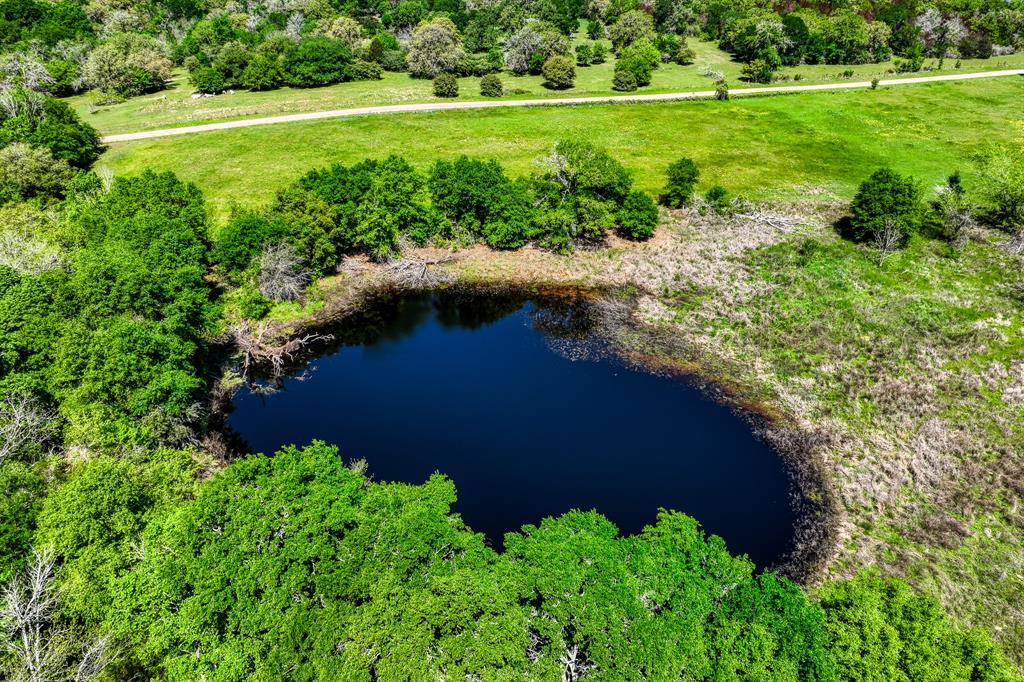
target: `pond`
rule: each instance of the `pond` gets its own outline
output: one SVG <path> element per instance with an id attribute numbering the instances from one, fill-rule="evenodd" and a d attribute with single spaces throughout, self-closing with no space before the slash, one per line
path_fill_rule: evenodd
<path id="1" fill-rule="evenodd" d="M 235 397 L 227 425 L 254 452 L 272 453 L 284 444 L 304 445 L 314 438 L 337 444 L 346 458 L 367 458 L 374 479 L 420 483 L 436 471 L 453 479 L 459 496 L 455 511 L 499 548 L 504 533 L 574 509 L 597 509 L 627 534 L 655 520 L 658 508 L 676 509 L 695 517 L 710 532 L 723 536 L 733 553 L 747 553 L 760 567 L 774 564 L 790 547 L 795 519 L 785 465 L 773 451 L 753 435 L 749 423 L 687 381 L 632 368 L 605 351 L 591 329 L 591 308 L 582 300 L 435 293 L 402 297 L 377 303 L 336 331 L 333 344 L 280 382 L 280 390 L 269 394 L 242 389 Z"/>

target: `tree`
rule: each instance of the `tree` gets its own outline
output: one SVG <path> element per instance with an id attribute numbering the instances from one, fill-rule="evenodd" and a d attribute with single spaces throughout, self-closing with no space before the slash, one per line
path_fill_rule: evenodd
<path id="1" fill-rule="evenodd" d="M 286 51 L 283 60 L 282 66 L 286 82 L 293 87 L 316 87 L 341 82 L 350 79 L 350 66 L 352 59 L 352 53 L 344 42 L 326 37 L 311 37 L 303 40 Z"/>
<path id="2" fill-rule="evenodd" d="M 658 207 L 648 194 L 634 190 L 627 195 L 618 213 L 618 231 L 621 236 L 638 241 L 649 239 L 653 234 L 658 222 Z"/>
<path id="3" fill-rule="evenodd" d="M 78 168 L 88 168 L 99 155 L 101 147 L 99 136 L 95 129 L 82 121 L 73 109 L 64 101 L 19 89 L 5 94 L 0 101 L 0 147 L 16 142 L 24 142 L 36 147 L 48 148 L 57 159 L 61 159 Z"/>
<path id="4" fill-rule="evenodd" d="M 568 40 L 554 28 L 537 21 L 529 21 L 505 39 L 503 50 L 503 56 L 506 67 L 513 73 L 520 75 L 530 72 L 539 72 L 545 61 L 552 57 L 569 54 L 571 47 Z"/>
<path id="5" fill-rule="evenodd" d="M 662 199 L 664 204 L 670 207 L 679 208 L 690 204 L 699 176 L 699 171 L 695 163 L 690 158 L 682 157 L 669 165 L 666 171 L 667 181 Z"/>
<path id="6" fill-rule="evenodd" d="M 420 25 L 413 34 L 408 55 L 409 72 L 415 77 L 424 78 L 433 78 L 442 73 L 455 71 L 465 55 L 460 34 L 454 23 L 446 17 L 438 17 L 431 21 Z"/>
<path id="7" fill-rule="evenodd" d="M 979 180 L 978 185 L 981 217 L 988 224 L 1013 234 L 1024 234 L 1024 136 L 1008 144 L 991 146 L 978 157 Z"/>
<path id="8" fill-rule="evenodd" d="M 592 57 L 592 45 L 587 43 L 581 43 L 575 47 L 576 64 L 581 67 L 585 67 L 590 65 Z"/>
<path id="9" fill-rule="evenodd" d="M 7 201 L 21 201 L 35 197 L 42 199 L 58 199 L 62 198 L 68 185 L 76 173 L 64 159 L 56 159 L 48 148 L 36 148 L 22 142 L 16 142 L 0 149 L 0 203 Z"/>
<path id="10" fill-rule="evenodd" d="M 631 10 L 620 15 L 618 19 L 608 30 L 608 35 L 615 50 L 618 51 L 642 39 L 653 40 L 655 36 L 653 19 L 646 13 L 639 10 Z"/>
<path id="11" fill-rule="evenodd" d="M 267 244 L 262 253 L 259 266 L 259 292 L 270 301 L 293 301 L 301 298 L 309 281 L 308 273 L 303 269 L 303 264 L 292 245 L 286 241 Z"/>
<path id="12" fill-rule="evenodd" d="M 743 65 L 741 69 L 741 79 L 749 82 L 758 83 L 771 83 L 774 74 L 774 70 L 770 64 L 764 59 L 755 59 Z"/>
<path id="13" fill-rule="evenodd" d="M 620 50 L 615 66 L 616 72 L 623 71 L 631 73 L 639 86 L 645 86 L 650 84 L 653 72 L 661 63 L 660 54 L 651 42 L 645 39 L 641 39 Z"/>
<path id="14" fill-rule="evenodd" d="M 275 89 L 283 83 L 284 78 L 277 57 L 264 54 L 257 54 L 249 62 L 241 76 L 241 85 L 251 90 L 260 91 Z"/>
<path id="15" fill-rule="evenodd" d="M 614 90 L 624 92 L 636 91 L 638 86 L 636 77 L 631 71 L 623 69 L 615 69 L 613 76 L 613 81 L 612 85 Z"/>
<path id="16" fill-rule="evenodd" d="M 956 628 L 934 599 L 914 592 L 905 582 L 883 577 L 874 572 L 864 572 L 852 580 L 829 583 L 822 589 L 820 597 L 830 648 L 838 679 L 883 680 L 911 680 L 953 682 L 983 681 L 992 682 L 1015 679 L 1010 665 L 998 651 L 990 638 L 977 631 L 964 631 Z"/>
<path id="17" fill-rule="evenodd" d="M 544 64 L 542 72 L 545 79 L 545 86 L 554 89 L 565 89 L 573 87 L 575 80 L 575 66 L 570 58 L 563 56 L 555 56 L 548 59 Z"/>
<path id="18" fill-rule="evenodd" d="M 450 73 L 441 73 L 436 76 L 433 81 L 433 93 L 436 97 L 449 98 L 459 97 L 459 85 L 455 76 Z"/>
<path id="19" fill-rule="evenodd" d="M 899 232 L 903 241 L 919 228 L 923 214 L 923 208 L 920 189 L 912 178 L 905 178 L 889 168 L 883 168 L 876 171 L 861 184 L 851 206 L 852 216 L 850 223 L 853 236 L 859 240 L 873 240 L 885 227 L 887 221 L 891 222 Z"/>

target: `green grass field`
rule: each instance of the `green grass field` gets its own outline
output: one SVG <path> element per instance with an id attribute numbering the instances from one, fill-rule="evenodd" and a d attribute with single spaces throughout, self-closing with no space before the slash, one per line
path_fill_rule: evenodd
<path id="1" fill-rule="evenodd" d="M 193 91 L 182 70 L 166 91 L 134 98 L 121 104 L 96 107 L 94 96 L 89 94 L 69 98 L 68 102 L 91 124 L 105 135 L 243 118 L 362 106 L 417 103 L 435 101 L 430 81 L 413 79 L 407 73 L 387 73 L 381 81 L 354 82 L 313 89 L 284 88 L 267 92 L 242 91 L 192 100 Z M 742 65 L 711 43 L 690 41 L 698 56 L 692 66 L 665 64 L 656 71 L 651 86 L 639 89 L 638 93 L 657 93 L 714 89 L 712 81 L 699 73 L 706 67 L 723 73 L 734 89 L 754 86 L 738 80 Z M 501 76 L 509 93 L 504 99 L 518 99 L 575 96 L 604 96 L 620 94 L 610 90 L 614 66 L 612 60 L 603 64 L 577 69 L 576 87 L 566 91 L 544 89 L 541 76 Z M 780 73 L 790 84 L 798 74 L 802 85 L 846 80 L 865 81 L 875 78 L 893 78 L 891 62 L 854 66 L 822 65 L 802 66 L 782 69 Z M 951 74 L 1024 67 L 1024 53 L 986 60 L 964 60 L 960 69 L 955 69 L 955 60 L 947 60 L 942 71 L 935 70 L 906 76 Z M 480 100 L 478 78 L 462 78 L 460 82 L 460 100 Z M 854 76 L 847 78 L 841 74 L 851 69 Z"/>
<path id="2" fill-rule="evenodd" d="M 577 137 L 605 147 L 634 172 L 639 188 L 658 192 L 667 163 L 680 156 L 691 156 L 702 169 L 701 189 L 717 183 L 754 199 L 796 199 L 808 196 L 849 198 L 858 182 L 880 165 L 890 165 L 931 186 L 959 167 L 970 179 L 971 157 L 988 142 L 1005 140 L 1014 134 L 1014 124 L 1024 125 L 1024 77 L 865 90 L 824 92 L 734 100 L 435 112 L 288 123 L 114 144 L 99 162 L 117 173 L 136 173 L 148 168 L 172 171 L 202 187 L 218 218 L 223 218 L 232 204 L 256 206 L 308 169 L 338 161 L 350 163 L 363 158 L 399 154 L 423 169 L 440 157 L 464 154 L 498 158 L 514 174 L 530 173 L 536 160 L 559 138 Z"/>

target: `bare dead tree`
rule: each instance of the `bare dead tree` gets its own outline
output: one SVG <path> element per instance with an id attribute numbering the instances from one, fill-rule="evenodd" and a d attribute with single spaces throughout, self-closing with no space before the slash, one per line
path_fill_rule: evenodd
<path id="1" fill-rule="evenodd" d="M 265 322 L 254 325 L 246 320 L 230 328 L 230 333 L 242 356 L 241 374 L 250 386 L 254 386 L 254 369 L 260 365 L 269 366 L 272 380 L 276 383 L 283 375 L 288 363 L 294 361 L 299 352 L 312 343 L 331 340 L 334 336 L 327 334 L 312 333 L 290 339 L 282 344 L 273 344 L 270 340 L 270 326 Z"/>
<path id="2" fill-rule="evenodd" d="M 584 677 L 585 674 L 595 666 L 588 662 L 580 649 L 579 645 L 575 643 L 568 647 L 560 660 L 563 666 L 562 682 L 577 682 Z"/>
<path id="3" fill-rule="evenodd" d="M 7 394 L 0 403 L 0 464 L 31 442 L 44 442 L 52 436 L 53 429 L 52 425 L 56 415 L 53 411 L 44 408 L 29 394 Z"/>
<path id="4" fill-rule="evenodd" d="M 6 635 L 3 644 L 12 662 L 6 678 L 16 682 L 55 682 L 59 681 L 88 682 L 97 678 L 117 657 L 117 650 L 109 636 L 102 636 L 79 646 L 70 631 L 58 623 L 59 592 L 55 584 L 56 572 L 54 557 L 49 549 L 35 552 L 25 570 L 12 579 L 2 590 L 3 606 L 0 610 L 0 618 Z"/>
<path id="5" fill-rule="evenodd" d="M 310 280 L 308 273 L 304 270 L 302 260 L 290 243 L 284 241 L 274 244 L 269 244 L 264 248 L 260 260 L 259 289 L 264 296 L 274 301 L 293 301 L 301 298 Z"/>
<path id="6" fill-rule="evenodd" d="M 901 242 L 902 236 L 901 232 L 896 224 L 890 220 L 886 220 L 882 228 L 876 232 L 874 241 L 878 254 L 879 259 L 878 262 L 880 268 L 883 265 L 886 258 L 898 249 Z"/>

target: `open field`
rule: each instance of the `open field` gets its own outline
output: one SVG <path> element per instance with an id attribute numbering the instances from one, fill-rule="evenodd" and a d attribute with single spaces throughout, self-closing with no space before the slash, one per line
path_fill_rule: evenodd
<path id="1" fill-rule="evenodd" d="M 430 81 L 413 79 L 406 73 L 386 73 L 381 81 L 354 82 L 313 89 L 283 88 L 266 92 L 236 91 L 230 94 L 194 99 L 185 71 L 179 71 L 168 89 L 159 93 L 137 97 L 119 104 L 95 107 L 93 96 L 87 94 L 69 98 L 68 102 L 92 125 L 105 135 L 262 116 L 352 107 L 430 102 L 439 101 L 432 94 Z M 1024 67 L 1024 53 L 984 60 L 963 60 L 960 69 L 955 69 L 955 60 L 946 60 L 943 70 L 906 74 L 892 74 L 893 63 L 848 66 L 832 65 L 808 65 L 784 68 L 778 71 L 783 83 L 809 84 L 964 73 Z M 742 65 L 712 43 L 690 41 L 698 56 L 693 65 L 664 64 L 655 72 L 651 86 L 639 89 L 637 95 L 708 89 L 713 88 L 713 81 L 699 73 L 707 67 L 723 73 L 733 89 L 755 86 L 738 80 Z M 570 90 L 554 91 L 544 88 L 541 76 L 502 76 L 507 92 L 505 100 L 620 95 L 611 89 L 614 58 L 605 63 L 577 69 L 576 86 Z M 460 78 L 460 100 L 479 100 L 479 78 Z M 850 78 L 842 75 L 848 69 L 854 73 Z"/>
<path id="2" fill-rule="evenodd" d="M 660 190 L 665 166 L 680 154 L 692 157 L 702 169 L 701 189 L 717 184 L 755 199 L 798 199 L 812 192 L 818 197 L 850 198 L 857 184 L 877 166 L 888 164 L 931 185 L 959 167 L 970 177 L 970 157 L 987 143 L 1012 137 L 1015 122 L 1024 122 L 1024 77 L 993 80 L 926 84 L 888 89 L 811 93 L 720 102 L 712 101 L 406 114 L 283 124 L 114 144 L 99 162 L 117 173 L 135 173 L 147 168 L 173 171 L 201 186 L 217 217 L 224 218 L 232 204 L 254 206 L 271 199 L 275 191 L 312 167 L 339 161 L 349 163 L 395 151 L 423 168 L 439 157 L 463 154 L 499 158 L 513 174 L 530 173 L 534 161 L 558 138 L 576 136 L 605 147 L 634 172 L 639 188 L 654 192 Z"/>

